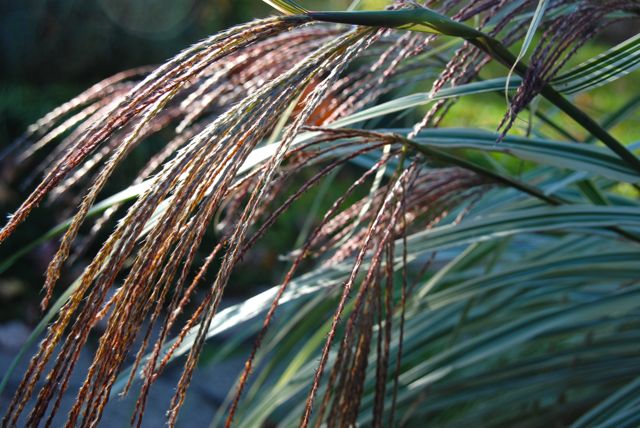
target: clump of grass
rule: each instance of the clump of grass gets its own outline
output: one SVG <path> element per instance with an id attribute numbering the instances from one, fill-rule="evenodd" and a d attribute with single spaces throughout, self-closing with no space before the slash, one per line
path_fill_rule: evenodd
<path id="1" fill-rule="evenodd" d="M 84 193 L 47 271 L 42 308 L 48 308 L 57 282 L 90 211 L 110 178 L 135 148 L 152 135 L 171 127 L 175 134 L 132 181 L 143 189 L 124 214 L 76 283 L 73 292 L 49 328 L 18 389 L 4 419 L 5 426 L 17 425 L 29 402 L 35 401 L 26 419 L 27 425 L 52 424 L 82 349 L 97 321 L 107 322 L 95 356 L 66 420 L 66 427 L 96 425 L 129 353 L 136 356 L 124 393 L 129 392 L 136 377 L 143 378 L 131 424 L 141 426 L 150 388 L 192 329 L 197 330 L 167 414 L 169 425 L 174 426 L 208 333 L 234 269 L 274 222 L 303 194 L 346 163 L 371 155 L 376 158 L 332 205 L 293 255 L 290 267 L 269 308 L 229 405 L 226 427 L 232 424 L 261 346 L 285 292 L 306 260 L 321 259 L 326 267 L 349 263 L 302 411 L 300 425 L 351 426 L 357 424 L 364 395 L 372 388 L 372 426 L 395 424 L 407 300 L 409 296 L 407 234 L 434 228 L 452 212 L 455 226 L 489 190 L 502 184 L 554 206 L 567 201 L 454 154 L 414 142 L 426 128 L 438 128 L 457 97 L 441 98 L 404 133 L 383 129 L 372 131 L 335 126 L 399 88 L 426 79 L 425 69 L 437 70 L 430 95 L 479 80 L 486 65 L 495 60 L 523 75 L 499 129 L 504 137 L 520 113 L 541 93 L 602 140 L 633 168 L 638 163 L 633 154 L 551 88 L 550 83 L 577 49 L 608 25 L 637 15 L 635 2 L 549 1 L 546 10 L 541 40 L 531 55 L 530 66 L 517 62 L 507 49 L 528 31 L 522 16 L 536 8 L 537 1 L 428 1 L 425 6 L 398 1 L 382 12 L 314 13 L 287 1 L 274 2 L 280 10 L 297 15 L 259 20 L 224 31 L 189 48 L 155 70 L 144 68 L 128 71 L 101 82 L 35 123 L 16 146 L 13 155 L 25 163 L 50 150 L 28 181 L 45 176 L 0 232 L 3 242 L 47 196 Z M 219 265 L 201 301 L 180 327 L 176 325 L 212 264 Z M 199 266 L 194 266 L 206 230 L 215 217 L 220 219 L 220 236 Z M 102 214 L 84 238 L 85 246 L 119 211 L 116 205 Z M 434 54 L 444 34 L 462 39 L 449 58 Z M 313 166 L 318 171 L 281 201 L 293 176 Z M 372 187 L 364 199 L 345 207 L 348 198 L 369 183 Z M 376 366 L 373 387 L 367 386 L 367 370 L 373 353 Z M 631 240 L 634 235 L 607 224 L 607 228 Z M 324 25 L 317 20 L 356 24 L 360 26 Z M 396 28 L 415 30 L 400 36 L 389 28 Z M 432 257 L 417 270 L 423 273 L 431 267 Z M 172 334 L 177 339 L 168 349 L 164 348 Z M 475 28 L 461 23 L 474 21 Z M 393 355 L 394 338 L 399 342 Z"/>

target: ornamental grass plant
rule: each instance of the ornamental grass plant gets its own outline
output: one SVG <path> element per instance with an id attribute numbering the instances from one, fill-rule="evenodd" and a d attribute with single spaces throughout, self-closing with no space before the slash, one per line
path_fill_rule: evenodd
<path id="1" fill-rule="evenodd" d="M 107 401 L 129 393 L 138 397 L 130 424 L 142 426 L 150 389 L 169 364 L 182 365 L 182 374 L 166 407 L 168 425 L 190 426 L 181 408 L 207 340 L 241 326 L 234 347 L 247 340 L 245 367 L 211 425 L 216 426 L 376 426 L 597 426 L 628 427 L 640 425 L 640 164 L 635 143 L 616 138 L 615 127 L 633 119 L 640 102 L 635 70 L 640 63 L 640 36 L 632 35 L 585 59 L 583 52 L 607 29 L 640 19 L 640 3 L 635 0 L 564 0 L 394 1 L 381 11 L 362 10 L 356 1 L 347 12 L 310 11 L 290 0 L 267 0 L 280 14 L 227 29 L 191 46 L 160 66 L 125 71 L 96 84 L 34 123 L 4 156 L 30 168 L 24 179 L 33 190 L 0 231 L 0 240 L 19 249 L 0 266 L 3 271 L 40 241 L 56 238 L 60 243 L 43 280 L 43 320 L 27 343 L 40 342 L 4 416 L 3 426 L 50 426 L 58 413 L 66 414 L 66 427 L 98 427 Z M 221 301 L 248 254 L 290 208 L 310 194 L 315 199 L 296 245 L 281 256 L 288 269 L 279 284 L 243 302 L 222 308 Z M 70 218 L 35 242 L 14 243 L 11 236 L 42 203 L 60 201 L 72 209 Z M 595 115 L 578 102 L 581 95 L 601 92 L 620 79 L 628 80 L 628 96 L 617 110 Z M 68 389 L 81 352 L 99 323 L 105 328 L 79 391 Z M 139 172 L 127 169 L 127 157 L 152 137 L 164 142 Z M 493 101 L 504 103 L 502 113 L 472 124 L 459 122 L 457 105 L 466 101 L 475 118 Z M 63 283 L 60 275 L 98 240 L 98 248 L 73 284 Z M 130 186 L 112 195 L 103 191 L 115 174 L 130 176 Z M 339 193 L 327 192 L 346 171 L 350 180 Z M 60 407 L 65 393 L 77 396 L 71 408 Z M 0 388 L 4 389 L 16 366 L 9 367 Z"/>

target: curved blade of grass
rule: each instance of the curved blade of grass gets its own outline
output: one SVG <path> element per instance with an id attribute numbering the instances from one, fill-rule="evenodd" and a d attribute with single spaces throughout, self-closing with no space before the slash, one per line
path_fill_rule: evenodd
<path id="1" fill-rule="evenodd" d="M 449 406 L 466 405 L 467 409 L 456 422 L 457 426 L 473 426 L 476 420 L 490 420 L 498 426 L 512 426 L 519 421 L 525 420 L 533 426 L 538 426 L 548 419 L 550 412 L 562 405 L 555 403 L 555 398 L 566 392 L 570 385 L 575 388 L 584 385 L 605 385 L 637 374 L 639 366 L 634 362 L 635 352 L 628 344 L 611 341 L 602 345 L 608 347 L 595 354 L 588 348 L 574 348 L 564 352 L 558 356 L 552 354 L 527 359 L 520 364 L 506 367 L 493 371 L 486 370 L 475 376 L 465 376 L 461 379 L 449 381 L 446 379 L 432 386 L 429 398 L 423 405 L 415 409 L 414 419 L 420 415 L 431 415 Z M 523 413 L 522 403 L 547 402 L 531 414 Z M 593 390 L 593 396 L 599 396 L 604 388 Z M 608 349 L 618 351 L 618 355 L 604 353 Z M 367 423 L 364 417 L 360 422 Z M 451 390 L 460 391 L 452 394 Z"/>
<path id="2" fill-rule="evenodd" d="M 556 279 L 569 275 L 585 276 L 594 281 L 609 280 L 613 279 L 616 271 L 625 271 L 625 278 L 633 275 L 636 270 L 634 263 L 640 258 L 640 253 L 635 251 L 619 252 L 560 257 L 556 260 L 534 261 L 530 263 L 523 263 L 514 268 L 503 270 L 497 273 L 475 277 L 469 280 L 453 286 L 439 292 L 430 297 L 421 292 L 420 296 L 425 295 L 425 302 L 432 307 L 446 305 L 459 300 L 468 299 L 480 294 L 488 293 L 501 287 L 515 285 L 533 278 Z"/>
<path id="3" fill-rule="evenodd" d="M 634 400 L 637 402 L 640 395 L 640 376 L 616 392 L 602 402 L 586 413 L 571 425 L 572 428 L 584 428 L 597 425 L 611 419 L 617 413 L 623 410 Z"/>
<path id="4" fill-rule="evenodd" d="M 400 29 L 452 36 L 468 39 L 473 39 L 484 35 L 480 32 L 466 25 L 453 20 L 428 8 L 421 7 L 412 9 L 402 9 L 390 11 L 321 12 L 312 11 L 306 14 L 315 20 L 355 25 Z"/>
<path id="5" fill-rule="evenodd" d="M 625 207 L 578 205 L 560 206 L 536 208 L 496 214 L 467 220 L 457 225 L 448 225 L 417 233 L 408 238 L 412 251 L 423 252 L 504 237 L 517 234 L 536 232 L 567 230 L 595 229 L 608 227 L 616 225 L 621 226 L 640 227 L 640 219 L 637 208 Z"/>
<path id="6" fill-rule="evenodd" d="M 282 13 L 288 15 L 304 14 L 308 12 L 308 11 L 294 1 L 292 0 L 262 0 L 266 3 Z"/>
<path id="7" fill-rule="evenodd" d="M 513 65 L 508 73 L 505 86 L 505 99 L 508 105 L 509 103 L 508 93 L 509 91 L 509 82 L 516 66 L 524 57 L 541 22 L 548 4 L 548 0 L 540 0 L 533 15 L 522 45 Z"/>
<path id="8" fill-rule="evenodd" d="M 417 93 L 397 98 L 377 105 L 353 114 L 332 123 L 329 126 L 337 128 L 344 127 L 367 120 L 378 117 L 445 99 L 461 97 L 462 96 L 480 94 L 490 92 L 495 92 L 503 90 L 506 82 L 506 78 L 497 78 L 478 82 L 474 82 L 450 88 L 443 88 L 435 94 L 428 92 Z M 516 89 L 521 82 L 521 78 L 513 78 L 509 84 L 510 89 Z"/>
<path id="9" fill-rule="evenodd" d="M 640 96 L 635 96 L 627 102 L 621 107 L 613 113 L 611 114 L 603 121 L 602 126 L 606 129 L 610 129 L 623 121 L 640 107 Z M 594 143 L 595 139 L 590 135 L 584 142 L 590 143 Z M 628 147 L 633 151 L 633 144 Z"/>
<path id="10" fill-rule="evenodd" d="M 439 354 L 415 367 L 401 376 L 401 382 L 410 384 L 409 388 L 423 387 L 463 367 L 470 365 L 496 353 L 528 340 L 548 330 L 581 320 L 597 319 L 606 314 L 612 314 L 619 313 L 639 307 L 640 287 L 637 286 L 592 302 L 549 310 L 523 317 L 494 330 L 470 339 Z"/>
<path id="11" fill-rule="evenodd" d="M 551 83 L 556 89 L 565 94 L 573 94 L 584 90 L 601 86 L 626 75 L 637 69 L 640 65 L 640 33 L 617 45 L 594 58 L 590 59 L 567 72 L 553 79 Z"/>
<path id="12" fill-rule="evenodd" d="M 431 129 L 422 132 L 414 141 L 429 146 L 446 150 L 460 148 L 473 149 L 491 152 L 500 152 L 510 154 L 522 159 L 528 160 L 565 169 L 572 169 L 576 171 L 585 171 L 622 181 L 636 183 L 640 182 L 640 176 L 637 172 L 607 150 L 590 145 L 561 142 L 537 138 L 510 136 L 505 137 L 501 143 L 496 144 L 497 134 L 479 130 Z"/>

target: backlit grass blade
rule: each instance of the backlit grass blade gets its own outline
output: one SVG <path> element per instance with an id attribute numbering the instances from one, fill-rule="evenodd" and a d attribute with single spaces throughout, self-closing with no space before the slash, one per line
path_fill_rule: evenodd
<path id="1" fill-rule="evenodd" d="M 263 0 L 263 1 L 282 13 L 289 15 L 304 14 L 308 11 L 302 7 L 292 0 Z"/>
<path id="2" fill-rule="evenodd" d="M 504 269 L 496 273 L 478 276 L 430 295 L 424 295 L 424 303 L 434 308 L 440 307 L 477 296 L 494 292 L 504 287 L 517 287 L 516 283 L 524 283 L 533 279 L 547 279 L 549 283 L 560 280 L 564 277 L 576 277 L 587 276 L 593 281 L 606 281 L 614 278 L 617 271 L 625 278 L 634 277 L 634 262 L 640 257 L 640 253 L 636 251 L 630 251 L 574 256 L 564 256 L 556 260 L 534 261 L 530 263 L 522 263 L 513 269 Z"/>
<path id="3" fill-rule="evenodd" d="M 640 34 L 634 36 L 594 58 L 587 61 L 564 74 L 553 79 L 551 83 L 556 89 L 565 94 L 571 94 L 601 86 L 626 75 L 637 69 L 640 65 Z"/>
<path id="4" fill-rule="evenodd" d="M 582 229 L 593 233 L 597 229 L 616 225 L 640 228 L 640 221 L 637 208 L 633 207 L 607 207 L 576 205 L 569 206 L 545 207 L 497 214 L 466 221 L 458 225 L 443 226 L 419 233 L 409 238 L 409 245 L 417 251 L 427 251 L 494 239 L 511 235 L 535 232 Z"/>
<path id="5" fill-rule="evenodd" d="M 419 143 L 445 150 L 450 150 L 458 148 L 467 148 L 493 152 L 500 152 L 510 154 L 519 158 L 557 167 L 590 172 L 614 179 L 634 183 L 640 183 L 640 175 L 620 159 L 609 151 L 592 145 L 570 143 L 533 138 L 508 136 L 499 144 L 495 143 L 497 134 L 476 130 L 434 129 L 424 131 L 414 140 Z"/>
<path id="6" fill-rule="evenodd" d="M 310 12 L 306 14 L 315 20 L 356 25 L 391 28 L 452 36 L 467 39 L 473 39 L 482 36 L 482 33 L 466 25 L 457 22 L 428 8 L 416 8 L 412 9 L 403 9 L 391 11 L 368 11 L 346 12 Z"/>
<path id="7" fill-rule="evenodd" d="M 344 127 L 388 114 L 412 108 L 445 99 L 490 92 L 494 92 L 503 90 L 506 83 L 506 78 L 497 78 L 478 82 L 474 82 L 457 86 L 450 88 L 444 88 L 434 94 L 427 92 L 422 92 L 409 95 L 385 102 L 353 114 L 338 120 L 330 124 L 331 127 Z M 515 89 L 521 82 L 520 77 L 511 79 L 509 83 L 509 89 Z"/>
<path id="8" fill-rule="evenodd" d="M 507 82 L 505 85 L 505 96 L 508 104 L 509 81 L 517 64 L 523 59 L 536 33 L 541 22 L 549 2 L 546 0 L 539 0 L 538 4 L 535 11 L 519 52 L 511 68 L 507 77 Z"/>

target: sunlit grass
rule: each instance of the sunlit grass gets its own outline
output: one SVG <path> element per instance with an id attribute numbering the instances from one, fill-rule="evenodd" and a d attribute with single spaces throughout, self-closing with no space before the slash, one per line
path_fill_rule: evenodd
<path id="1" fill-rule="evenodd" d="M 34 189 L 0 232 L 0 241 L 8 239 L 40 204 L 69 199 L 76 212 L 50 236 L 63 236 L 45 277 L 42 308 L 49 311 L 29 342 L 45 334 L 4 418 L 6 425 L 36 425 L 56 416 L 82 349 L 97 324 L 105 325 L 91 366 L 68 413 L 66 426 L 90 426 L 100 419 L 111 395 L 139 390 L 131 424 L 141 425 L 152 384 L 171 362 L 186 354 L 166 418 L 174 427 L 207 340 L 233 328 L 244 329 L 224 347 L 224 357 L 248 339 L 252 344 L 244 366 L 213 424 L 308 426 L 466 425 L 509 426 L 522 421 L 535 425 L 577 423 L 630 415 L 626 407 L 613 406 L 608 398 L 640 389 L 638 358 L 640 287 L 638 283 L 639 203 L 629 191 L 640 183 L 640 160 L 625 146 L 636 137 L 637 108 L 611 131 L 606 124 L 631 98 L 627 71 L 640 65 L 640 44 L 634 37 L 615 47 L 594 46 L 570 62 L 564 61 L 595 35 L 593 23 L 616 23 L 619 16 L 636 17 L 635 2 L 597 3 L 576 1 L 576 9 L 557 4 L 535 9 L 536 2 L 446 2 L 436 11 L 412 3 L 373 12 L 311 12 L 287 0 L 269 0 L 285 16 L 268 18 L 231 28 L 191 46 L 155 70 L 137 69 L 100 82 L 31 125 L 10 155 L 33 168 Z M 276 285 L 243 302 L 223 309 L 223 301 L 242 269 L 272 271 Z M 107 185 L 117 179 L 144 142 L 163 144 L 131 177 L 131 187 L 100 203 Z M 107 235 L 71 287 L 58 298 L 62 271 L 102 233 Z M 536 31 L 528 54 L 517 60 L 518 40 Z M 260 252 L 264 239 L 281 258 Z"/>

